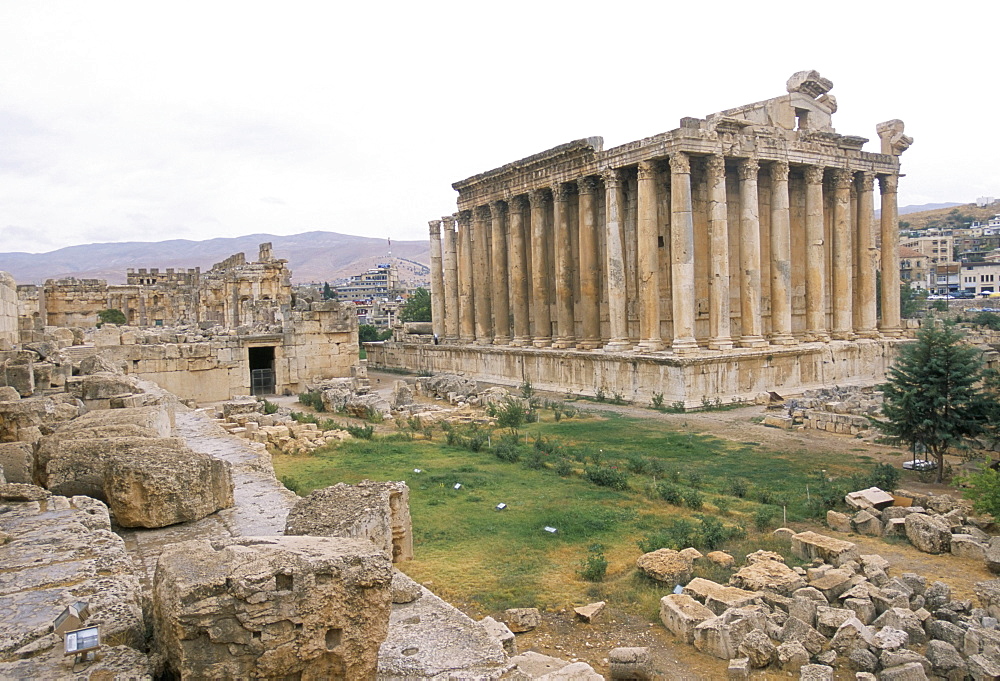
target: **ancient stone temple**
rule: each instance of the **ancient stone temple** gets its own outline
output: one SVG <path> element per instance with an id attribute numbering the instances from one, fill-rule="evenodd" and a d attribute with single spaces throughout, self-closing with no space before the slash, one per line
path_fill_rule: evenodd
<path id="1" fill-rule="evenodd" d="M 605 150 L 601 137 L 575 141 L 457 182 L 458 213 L 430 222 L 433 315 L 438 344 L 386 345 L 368 356 L 371 364 L 467 372 L 506 384 L 528 380 L 540 387 L 648 399 L 657 393 L 692 406 L 704 399 L 743 399 L 768 390 L 791 392 L 828 383 L 878 380 L 883 376 L 895 338 L 901 336 L 896 195 L 900 155 L 911 143 L 898 119 L 879 124 L 880 152 L 862 151 L 866 138 L 835 133 L 831 119 L 837 108 L 831 82 L 812 70 L 792 75 L 785 95 L 697 118 L 683 118 L 678 129 Z M 881 318 L 877 317 L 876 276 L 882 274 Z M 881 218 L 874 220 L 877 183 Z"/>

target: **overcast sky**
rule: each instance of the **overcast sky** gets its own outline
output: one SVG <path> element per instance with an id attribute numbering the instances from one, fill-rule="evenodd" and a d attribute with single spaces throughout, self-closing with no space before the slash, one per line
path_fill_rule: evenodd
<path id="1" fill-rule="evenodd" d="M 900 117 L 916 143 L 904 155 L 899 205 L 972 201 L 983 195 L 1000 196 L 1000 157 L 995 129 L 1000 112 L 995 33 L 1000 6 L 990 2 L 904 3 L 858 2 L 592 2 L 586 1 L 424 2 L 179 2 L 3 0 L 0 4 L 0 251 L 40 252 L 80 243 L 329 231 L 397 239 L 427 239 L 427 220 L 455 210 L 451 183 L 574 139 L 603 135 L 606 148 L 677 128 L 679 120 L 781 95 L 792 72 L 813 68 L 834 82 L 836 131 L 870 138 L 866 149 L 878 152 L 877 122 Z"/>

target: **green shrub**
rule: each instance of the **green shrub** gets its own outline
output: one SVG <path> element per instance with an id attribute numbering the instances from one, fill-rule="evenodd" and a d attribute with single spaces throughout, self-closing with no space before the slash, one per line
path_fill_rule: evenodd
<path id="1" fill-rule="evenodd" d="M 683 502 L 683 493 L 680 487 L 666 481 L 662 481 L 656 484 L 657 494 L 659 498 L 668 503 L 679 507 Z"/>
<path id="2" fill-rule="evenodd" d="M 704 548 L 710 550 L 714 550 L 730 537 L 730 533 L 718 517 L 702 515 L 698 517 L 702 524 L 700 535 L 701 543 Z"/>
<path id="3" fill-rule="evenodd" d="M 348 424 L 343 428 L 355 438 L 367 440 L 372 440 L 374 433 L 374 426 L 370 425 L 357 426 L 352 424 Z"/>
<path id="4" fill-rule="evenodd" d="M 561 477 L 567 477 L 573 474 L 574 470 L 572 462 L 567 457 L 559 457 L 555 463 L 555 472 Z"/>
<path id="5" fill-rule="evenodd" d="M 618 490 L 624 490 L 628 489 L 628 475 L 614 466 L 597 465 L 593 466 L 586 466 L 584 472 L 584 477 L 596 485 Z"/>
<path id="6" fill-rule="evenodd" d="M 762 505 L 754 511 L 753 521 L 757 530 L 763 532 L 771 527 L 773 518 L 777 515 L 778 511 L 776 507 L 768 505 Z"/>
<path id="7" fill-rule="evenodd" d="M 276 413 L 280 406 L 265 399 L 263 401 L 264 414 L 268 415 Z"/>
<path id="8" fill-rule="evenodd" d="M 966 498 L 971 499 L 975 510 L 980 513 L 987 513 L 1000 518 L 1000 472 L 989 468 L 984 468 L 981 472 L 968 475 L 963 481 L 969 488 L 963 493 Z"/>
<path id="9" fill-rule="evenodd" d="M 280 481 L 284 487 L 297 494 L 298 494 L 302 488 L 300 481 L 293 477 L 289 476 L 281 476 Z"/>
<path id="10" fill-rule="evenodd" d="M 298 396 L 298 402 L 315 410 L 321 412 L 325 411 L 322 399 L 322 394 L 318 391 L 313 391 L 309 392 L 301 393 Z"/>
<path id="11" fill-rule="evenodd" d="M 517 435 L 516 434 L 507 434 L 500 437 L 492 446 L 491 451 L 499 460 L 511 463 L 514 463 L 520 460 L 521 456 Z"/>
<path id="12" fill-rule="evenodd" d="M 693 509 L 698 509 L 702 507 L 704 503 L 703 495 L 698 490 L 690 489 L 684 492 L 683 497 L 685 505 Z"/>
<path id="13" fill-rule="evenodd" d="M 524 463 L 527 468 L 534 470 L 540 470 L 546 467 L 547 460 L 549 455 L 546 453 L 533 448 L 528 453 Z"/>
<path id="14" fill-rule="evenodd" d="M 734 497 L 741 498 L 745 498 L 749 490 L 749 484 L 746 479 L 737 477 L 732 477 L 727 480 L 727 493 Z"/>
<path id="15" fill-rule="evenodd" d="M 664 402 L 664 396 L 662 392 L 653 393 L 651 401 L 652 408 L 657 409 L 662 409 Z"/>
<path id="16" fill-rule="evenodd" d="M 524 423 L 529 421 L 530 409 L 526 407 L 522 401 L 514 398 L 508 397 L 501 401 L 492 403 L 487 406 L 487 414 L 495 419 L 498 426 L 503 428 L 516 429 L 520 428 Z"/>
<path id="17" fill-rule="evenodd" d="M 521 395 L 526 399 L 530 400 L 534 395 L 534 390 L 530 381 L 526 379 L 520 386 Z"/>
<path id="18" fill-rule="evenodd" d="M 685 517 L 674 519 L 664 527 L 652 534 L 645 536 L 636 543 L 645 554 L 663 548 L 679 550 L 692 546 L 698 542 L 698 530 L 693 521 Z"/>
<path id="19" fill-rule="evenodd" d="M 701 487 L 703 482 L 702 475 L 698 472 L 692 472 L 688 474 L 688 482 L 690 486 L 697 489 Z"/>
<path id="20" fill-rule="evenodd" d="M 604 546 L 600 544 L 593 544 L 588 547 L 588 554 L 581 563 L 579 573 L 584 580 L 594 582 L 601 582 L 605 577 L 608 566 L 608 562 L 603 552 Z"/>
<path id="21" fill-rule="evenodd" d="M 721 496 L 715 500 L 714 499 L 714 503 L 717 508 L 719 513 L 723 515 L 729 515 L 731 510 L 732 502 L 730 497 L 725 496 Z"/>

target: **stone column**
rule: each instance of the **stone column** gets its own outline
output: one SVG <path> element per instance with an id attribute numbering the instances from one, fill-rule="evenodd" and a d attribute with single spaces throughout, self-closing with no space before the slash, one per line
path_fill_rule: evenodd
<path id="1" fill-rule="evenodd" d="M 806 223 L 805 227 L 807 247 L 806 296 L 806 336 L 808 340 L 826 342 L 829 338 L 826 327 L 825 292 L 826 273 L 825 269 L 823 183 L 824 168 L 820 166 L 807 166 L 805 170 L 806 192 Z"/>
<path id="2" fill-rule="evenodd" d="M 608 351 L 621 351 L 630 349 L 627 327 L 626 288 L 625 272 L 621 177 L 619 170 L 609 168 L 604 173 L 606 213 L 606 277 L 608 293 L 609 327 L 609 341 L 603 348 Z"/>
<path id="3" fill-rule="evenodd" d="M 741 347 L 758 347 L 768 344 L 762 334 L 760 269 L 761 265 L 758 183 L 759 163 L 754 157 L 742 160 L 739 167 L 741 216 L 740 226 L 741 310 L 741 335 L 738 342 Z"/>
<path id="4" fill-rule="evenodd" d="M 442 258 L 442 245 L 440 231 L 441 220 L 433 220 L 429 222 L 430 244 L 431 278 L 430 285 L 432 316 L 432 330 L 437 341 L 445 335 L 444 328 L 444 288 Z"/>
<path id="5" fill-rule="evenodd" d="M 578 180 L 579 209 L 579 231 L 580 307 L 578 313 L 581 319 L 582 337 L 576 346 L 580 349 L 591 350 L 600 347 L 600 291 L 597 222 L 595 194 L 597 187 L 597 182 L 595 177 L 585 177 Z"/>
<path id="6" fill-rule="evenodd" d="M 709 230 L 711 270 L 709 284 L 709 337 L 708 348 L 716 350 L 724 350 L 733 348 L 731 336 L 728 216 L 725 162 L 723 155 L 711 155 L 707 161 L 709 216 Z"/>
<path id="7" fill-rule="evenodd" d="M 531 190 L 528 195 L 530 207 L 531 234 L 532 282 L 532 306 L 534 327 L 533 332 L 533 345 L 538 348 L 551 346 L 550 298 L 547 278 L 548 268 L 546 248 L 545 199 L 543 190 Z"/>
<path id="8" fill-rule="evenodd" d="M 458 277 L 458 262 L 456 248 L 455 228 L 456 216 L 443 216 L 442 220 L 443 230 L 443 259 L 444 281 L 444 314 L 445 340 L 449 342 L 456 342 L 459 337 L 459 321 L 460 317 Z"/>
<path id="9" fill-rule="evenodd" d="M 489 205 L 491 217 L 492 237 L 491 241 L 492 253 L 491 271 L 492 275 L 492 300 L 494 323 L 494 332 L 493 345 L 506 345 L 510 343 L 509 331 L 510 327 L 510 315 L 508 281 L 509 277 L 506 228 L 506 216 L 503 201 L 492 201 Z"/>
<path id="10" fill-rule="evenodd" d="M 873 194 L 875 173 L 863 172 L 859 174 L 857 192 L 858 214 L 857 238 L 858 276 L 855 292 L 856 331 L 860 336 L 868 338 L 877 337 L 876 272 L 878 260 L 878 252 L 875 246 L 873 226 L 874 216 Z"/>
<path id="11" fill-rule="evenodd" d="M 510 258 L 510 288 L 514 327 L 512 345 L 523 346 L 531 344 L 529 321 L 529 306 L 527 268 L 523 214 L 525 203 L 525 197 L 521 195 L 508 199 L 508 227 L 510 234 L 511 249 Z"/>
<path id="12" fill-rule="evenodd" d="M 552 187 L 553 201 L 553 240 L 555 247 L 555 292 L 557 335 L 553 340 L 552 347 L 562 349 L 574 347 L 573 291 L 569 217 L 567 210 L 569 187 L 563 183 L 557 183 Z"/>
<path id="13" fill-rule="evenodd" d="M 878 175 L 881 198 L 881 213 L 880 217 L 881 237 L 881 279 L 882 317 L 879 329 L 884 336 L 901 336 L 899 250 L 898 212 L 897 199 L 898 175 Z"/>
<path id="14" fill-rule="evenodd" d="M 638 163 L 638 186 L 637 263 L 640 304 L 639 310 L 640 330 L 640 340 L 636 349 L 649 352 L 655 352 L 663 349 L 660 327 L 659 302 L 660 304 L 658 246 L 659 238 L 656 187 L 656 174 L 654 162 L 649 160 Z"/>
<path id="15" fill-rule="evenodd" d="M 787 161 L 781 161 L 770 164 L 771 186 L 770 240 L 771 248 L 771 328 L 770 343 L 780 345 L 791 345 L 797 343 L 791 332 L 791 246 L 789 188 L 788 182 L 789 168 Z"/>
<path id="16" fill-rule="evenodd" d="M 852 287 L 851 283 L 853 262 L 851 245 L 850 192 L 852 181 L 852 173 L 846 169 L 836 169 L 833 173 L 834 201 L 833 205 L 832 286 L 833 319 L 831 337 L 840 340 L 850 340 L 853 336 Z"/>
<path id="17" fill-rule="evenodd" d="M 690 171 L 690 159 L 685 152 L 677 152 L 670 155 L 671 189 L 671 227 L 670 231 L 671 245 L 671 276 L 673 331 L 672 349 L 679 354 L 687 353 L 697 350 L 697 343 L 694 336 L 695 312 L 694 255 L 694 234 Z"/>
<path id="18" fill-rule="evenodd" d="M 472 226 L 474 278 L 475 336 L 476 344 L 482 345 L 491 344 L 493 338 L 491 306 L 492 289 L 491 284 L 492 279 L 491 274 L 487 230 L 490 217 L 488 206 L 478 206 L 474 209 Z"/>
<path id="19" fill-rule="evenodd" d="M 460 340 L 465 343 L 472 343 L 475 339 L 475 302 L 473 281 L 474 277 L 473 264 L 473 254 L 471 230 L 471 211 L 461 211 L 458 219 L 459 229 L 459 271 L 460 325 Z"/>

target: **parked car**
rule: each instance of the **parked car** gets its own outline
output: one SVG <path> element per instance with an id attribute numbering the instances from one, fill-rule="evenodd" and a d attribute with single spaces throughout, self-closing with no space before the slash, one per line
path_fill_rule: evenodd
<path id="1" fill-rule="evenodd" d="M 936 469 L 937 467 L 936 462 L 923 459 L 911 459 L 913 460 L 904 461 L 902 464 L 903 469 L 908 470 L 924 471 Z"/>
<path id="2" fill-rule="evenodd" d="M 975 299 L 976 295 L 974 291 L 968 290 L 964 290 L 958 291 L 951 295 L 956 299 Z"/>

